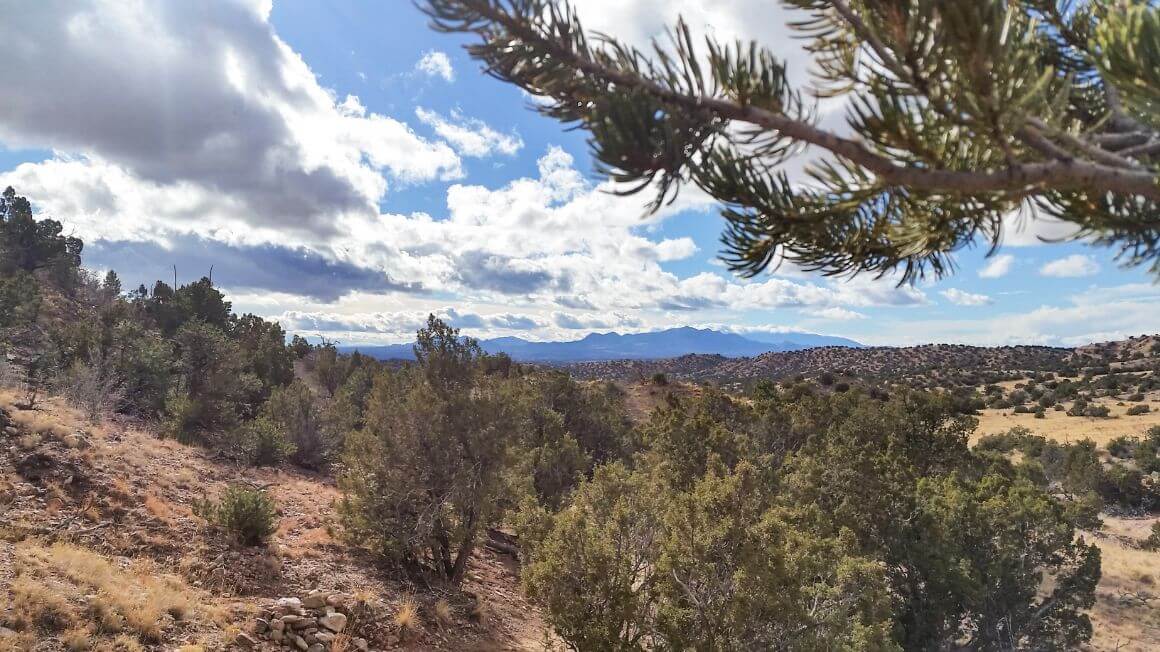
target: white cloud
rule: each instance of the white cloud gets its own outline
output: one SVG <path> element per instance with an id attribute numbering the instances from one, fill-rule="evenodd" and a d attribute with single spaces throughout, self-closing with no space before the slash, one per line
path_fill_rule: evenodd
<path id="1" fill-rule="evenodd" d="M 464 116 L 457 110 L 453 110 L 449 118 L 445 118 L 436 112 L 417 106 L 416 114 L 420 121 L 430 126 L 442 138 L 452 145 L 461 155 L 473 157 L 484 157 L 496 153 L 515 155 L 525 144 L 517 134 L 505 134 L 497 131 L 480 120 Z"/>
<path id="2" fill-rule="evenodd" d="M 961 306 L 982 306 L 992 303 L 992 299 L 987 295 L 972 293 L 953 288 L 949 288 L 940 292 L 941 295 L 953 304 Z"/>
<path id="3" fill-rule="evenodd" d="M 868 317 L 865 314 L 852 310 L 835 306 L 821 309 L 808 310 L 807 314 L 819 318 L 831 320 L 845 321 L 865 319 Z"/>
<path id="4" fill-rule="evenodd" d="M 436 50 L 431 50 L 424 53 L 421 59 L 416 63 L 415 68 L 416 71 L 429 76 L 441 78 L 448 82 L 454 81 L 455 75 L 449 56 L 444 52 Z"/>
<path id="5" fill-rule="evenodd" d="M 1075 254 L 1052 261 L 1042 266 L 1039 273 L 1043 276 L 1061 278 L 1075 278 L 1095 275 L 1100 270 L 1100 266 L 1091 256 L 1078 254 Z"/>
<path id="6" fill-rule="evenodd" d="M 269 3 L 233 1 L 209 3 L 45 0 L 10 13 L 0 25 L 0 42 L 5 42 L 5 60 L 0 69 L 0 86 L 21 89 L 0 105 L 0 141 L 8 146 L 52 150 L 59 153 L 42 167 L 24 165 L 18 180 L 55 191 L 31 197 L 50 211 L 59 194 L 71 192 L 54 173 L 82 177 L 107 207 L 123 201 L 112 189 L 173 197 L 183 207 L 209 213 L 235 216 L 252 226 L 332 235 L 335 215 L 374 212 L 391 179 L 409 183 L 462 176 L 460 159 L 448 144 L 420 138 L 402 121 L 367 111 L 354 96 L 340 100 L 320 83 L 302 58 L 277 36 L 269 22 Z M 178 218 L 184 213 L 161 202 L 149 208 Z"/>
<path id="7" fill-rule="evenodd" d="M 1015 256 L 1008 254 L 1002 254 L 991 257 L 988 261 L 978 272 L 979 278 L 996 279 L 1005 276 L 1011 269 L 1015 261 Z"/>
<path id="8" fill-rule="evenodd" d="M 1018 247 L 1038 246 L 1072 239 L 1080 229 L 1073 223 L 1060 220 L 1031 209 L 1026 206 L 1022 207 L 1003 216 L 1002 224 L 1004 245 Z"/>

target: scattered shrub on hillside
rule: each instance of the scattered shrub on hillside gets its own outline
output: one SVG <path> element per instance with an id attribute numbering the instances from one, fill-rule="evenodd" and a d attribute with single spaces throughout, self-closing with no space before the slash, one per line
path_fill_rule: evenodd
<path id="1" fill-rule="evenodd" d="M 416 365 L 396 373 L 379 375 L 366 410 L 366 427 L 348 436 L 341 483 L 345 493 L 341 513 L 351 539 L 374 548 L 392 560 L 431 570 L 457 584 L 463 577 L 480 533 L 500 518 L 513 444 L 522 438 L 523 423 L 518 394 L 519 380 L 485 375 L 480 368 L 481 349 L 475 341 L 464 337 L 432 315 L 417 336 Z"/>
<path id="2" fill-rule="evenodd" d="M 1126 400 L 1133 402 L 1140 402 L 1145 399 L 1145 395 L 1142 393 L 1135 393 L 1128 396 Z"/>
<path id="3" fill-rule="evenodd" d="M 262 545 L 277 530 L 277 511 L 273 499 L 264 491 L 231 484 L 217 502 L 204 499 L 195 503 L 194 513 L 212 524 L 224 529 L 240 544 L 248 546 Z"/>
<path id="4" fill-rule="evenodd" d="M 1012 412 L 1016 414 L 1026 414 L 1031 412 L 1030 408 L 1023 404 L 1015 405 Z"/>
<path id="5" fill-rule="evenodd" d="M 1093 406 L 1089 406 L 1085 411 L 1085 415 L 1089 417 L 1104 418 L 1108 417 L 1110 414 L 1110 410 L 1107 406 L 1101 405 L 1095 405 Z"/>
<path id="6" fill-rule="evenodd" d="M 274 389 L 263 408 L 263 416 L 273 424 L 293 450 L 289 455 L 291 460 L 298 465 L 310 468 L 318 468 L 326 464 L 336 454 L 337 446 L 329 439 L 314 392 L 302 381 L 296 380 L 285 386 Z"/>
<path id="7" fill-rule="evenodd" d="M 1146 404 L 1130 406 L 1126 412 L 1126 416 L 1134 416 L 1150 412 L 1150 406 Z"/>
<path id="8" fill-rule="evenodd" d="M 664 386 L 668 385 L 668 380 L 666 374 L 659 372 L 652 375 L 650 381 L 653 385 L 660 386 Z"/>
<path id="9" fill-rule="evenodd" d="M 778 519 L 770 508 L 769 497 L 753 468 L 743 464 L 734 472 L 707 476 L 688 492 L 674 492 L 663 482 L 615 463 L 598 468 L 593 479 L 581 485 L 567 508 L 554 515 L 544 514 L 540 536 L 531 549 L 522 577 L 530 596 L 545 608 L 547 617 L 559 635 L 574 649 L 767 649 L 810 643 L 824 649 L 863 645 L 875 648 L 890 648 L 889 604 L 882 574 L 871 561 L 857 558 L 838 541 L 818 539 Z"/>
<path id="10" fill-rule="evenodd" d="M 231 437 L 236 448 L 235 453 L 236 457 L 245 461 L 254 466 L 275 466 L 286 460 L 295 450 L 295 446 L 287 440 L 284 430 L 270 418 L 263 416 L 244 423 L 234 431 Z"/>
<path id="11" fill-rule="evenodd" d="M 1138 439 L 1122 435 L 1110 440 L 1106 447 L 1111 456 L 1122 459 L 1128 459 L 1133 458 L 1134 452 L 1139 443 Z"/>
<path id="12" fill-rule="evenodd" d="M 180 351 L 179 366 L 179 383 L 166 405 L 170 417 L 167 431 L 184 443 L 206 443 L 235 427 L 252 406 L 246 403 L 247 396 L 258 393 L 259 380 L 254 376 L 244 372 L 242 355 L 239 346 L 218 327 L 206 322 L 192 321 L 180 327 L 174 336 Z"/>
<path id="13" fill-rule="evenodd" d="M 1100 488 L 1101 497 L 1107 505 L 1116 507 L 1122 510 L 1138 513 L 1152 511 L 1160 502 L 1160 495 L 1152 485 L 1144 483 L 1144 476 L 1140 471 L 1128 468 L 1119 464 L 1113 464 L 1105 471 Z"/>
<path id="14" fill-rule="evenodd" d="M 634 469 L 618 463 L 598 468 L 556 513 L 540 508 L 521 523 L 521 542 L 526 552 L 525 583 L 563 639 L 576 649 L 764 649 L 786 647 L 924 649 L 960 640 L 968 621 L 991 633 L 1001 619 L 1034 645 L 1047 648 L 1071 646 L 1089 631 L 1082 610 L 1091 604 L 1098 575 L 1098 551 L 1076 540 L 1070 514 L 1044 490 L 1001 458 L 971 452 L 966 442 L 975 420 L 955 415 L 949 397 L 904 393 L 883 404 L 855 392 L 817 396 L 788 387 L 763 391 L 752 406 L 709 402 L 683 418 L 671 414 L 652 423 Z M 1033 451 L 1047 444 L 1024 430 L 1009 434 L 1012 443 Z M 1039 629 L 1035 613 L 1047 603 L 1057 626 Z M 1053 577 L 1056 594 L 1041 602 L 1042 572 Z M 988 588 L 996 582 L 1008 588 L 998 593 Z M 821 639 L 800 637 L 812 631 Z M 885 595 L 892 596 L 887 616 Z"/>
<path id="15" fill-rule="evenodd" d="M 1110 408 L 1104 405 L 1092 404 L 1083 399 L 1077 398 L 1074 402 L 1071 408 L 1067 410 L 1066 415 L 1072 417 L 1084 417 L 1105 418 L 1110 415 Z"/>
<path id="16" fill-rule="evenodd" d="M 1142 543 L 1141 547 L 1147 550 L 1160 550 L 1160 521 L 1152 523 L 1150 534 Z"/>

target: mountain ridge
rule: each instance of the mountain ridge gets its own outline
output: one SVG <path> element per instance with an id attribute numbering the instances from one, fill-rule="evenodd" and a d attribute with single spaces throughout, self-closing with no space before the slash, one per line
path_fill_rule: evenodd
<path id="1" fill-rule="evenodd" d="M 538 342 L 512 336 L 480 340 L 481 347 L 490 354 L 505 353 L 518 361 L 535 362 L 590 362 L 614 360 L 653 360 L 692 355 L 719 355 L 726 358 L 752 357 L 770 352 L 799 350 L 817 346 L 840 346 L 858 348 L 864 345 L 851 339 L 803 332 L 741 334 L 686 326 L 642 333 L 593 332 L 578 340 Z M 411 343 L 373 346 L 346 345 L 338 347 L 340 351 L 348 353 L 356 351 L 381 360 L 414 360 Z"/>

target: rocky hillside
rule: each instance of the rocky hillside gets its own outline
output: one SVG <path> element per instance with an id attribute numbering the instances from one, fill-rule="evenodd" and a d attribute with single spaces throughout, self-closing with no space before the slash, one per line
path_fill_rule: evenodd
<path id="1" fill-rule="evenodd" d="M 936 344 L 908 347 L 819 347 L 799 351 L 773 352 L 746 358 L 726 358 L 721 356 L 693 355 L 654 361 L 632 360 L 576 363 L 565 367 L 578 377 L 629 380 L 639 380 L 660 372 L 675 378 L 693 381 L 742 382 L 764 379 L 777 380 L 798 375 L 810 377 L 828 373 L 858 378 L 883 380 L 926 379 L 937 385 L 940 379 L 990 373 L 1075 370 L 1127 360 L 1147 366 L 1160 359 L 1160 336 L 1142 336 L 1119 342 L 1091 345 L 1074 349 L 1040 346 L 981 347 L 955 344 Z"/>
<path id="2" fill-rule="evenodd" d="M 244 469 L 221 461 L 209 451 L 188 447 L 123 424 L 91 425 L 56 399 L 41 403 L 36 410 L 20 410 L 12 393 L 0 389 L 0 651 L 86 650 L 115 652 L 161 651 L 200 652 L 232 649 L 359 650 L 411 649 L 482 650 L 531 648 L 543 639 L 543 624 L 517 588 L 513 558 L 485 549 L 472 562 L 462 593 L 412 580 L 381 568 L 366 553 L 342 542 L 334 511 L 339 494 L 331 481 L 298 469 Z M 279 522 L 268 546 L 240 547 L 193 513 L 196 502 L 236 485 L 265 488 L 277 504 Z"/>

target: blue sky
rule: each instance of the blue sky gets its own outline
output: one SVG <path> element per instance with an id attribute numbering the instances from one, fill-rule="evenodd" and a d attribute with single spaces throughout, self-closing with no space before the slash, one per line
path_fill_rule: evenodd
<path id="1" fill-rule="evenodd" d="M 691 191 L 660 215 L 644 215 L 644 197 L 616 198 L 593 172 L 583 136 L 529 110 L 532 97 L 484 75 L 462 50 L 463 37 L 434 33 L 410 2 L 223 0 L 211 3 L 53 0 L 13 14 L 0 27 L 0 39 L 10 46 L 0 78 L 12 97 L 0 106 L 0 184 L 10 184 L 87 241 L 86 264 L 97 269 L 115 268 L 132 285 L 172 276 L 171 264 L 186 281 L 213 270 L 237 309 L 279 319 L 293 331 L 356 343 L 404 341 L 431 311 L 477 336 L 517 335 L 531 339 L 576 339 L 593 330 L 639 331 L 681 325 L 747 330 L 806 330 L 886 345 L 934 342 L 1075 344 L 1160 330 L 1160 292 L 1145 270 L 1118 267 L 1110 252 L 1076 243 L 1042 245 L 1036 236 L 1066 236 L 1059 224 L 1013 218 L 999 255 L 987 258 L 985 245 L 962 253 L 951 278 L 899 288 L 889 279 L 826 279 L 787 267 L 750 281 L 731 276 L 716 260 L 722 223 L 710 201 Z M 770 0 L 581 0 L 578 5 L 588 25 L 641 44 L 682 13 L 698 31 L 784 45 L 792 70 L 804 70 L 809 62 L 785 27 L 786 15 Z M 840 124 L 841 106 L 829 118 Z"/>

